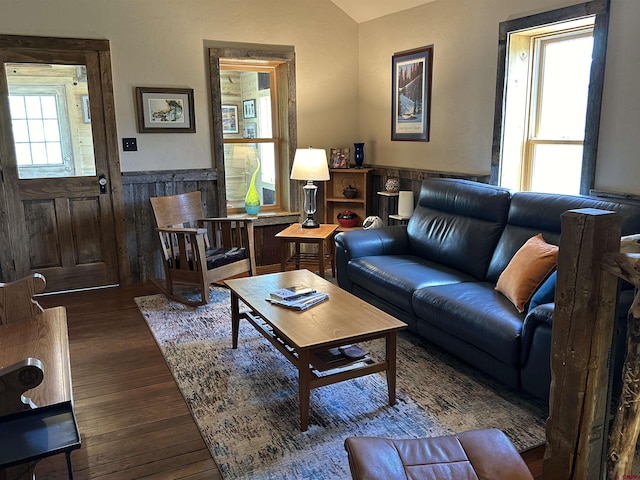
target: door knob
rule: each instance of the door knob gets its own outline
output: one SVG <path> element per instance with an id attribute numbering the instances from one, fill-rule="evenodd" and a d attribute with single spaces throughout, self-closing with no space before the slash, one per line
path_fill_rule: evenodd
<path id="1" fill-rule="evenodd" d="M 100 191 L 100 194 L 106 194 L 107 192 L 106 188 L 107 184 L 107 180 L 104 174 L 100 174 L 98 178 L 99 187 Z"/>

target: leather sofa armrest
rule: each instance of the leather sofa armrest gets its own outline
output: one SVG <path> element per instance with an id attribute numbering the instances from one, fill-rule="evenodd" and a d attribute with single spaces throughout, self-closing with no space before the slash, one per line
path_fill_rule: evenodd
<path id="1" fill-rule="evenodd" d="M 347 269 L 349 262 L 353 259 L 368 256 L 374 256 L 409 253 L 409 245 L 406 226 L 394 226 L 375 229 L 361 230 L 354 230 L 338 233 L 335 238 L 335 251 L 336 273 L 338 284 L 342 289 L 351 292 L 353 285 L 348 276 Z"/>
<path id="2" fill-rule="evenodd" d="M 406 226 L 393 226 L 374 229 L 362 230 L 355 230 L 338 233 L 335 238 L 336 248 L 341 249 L 345 256 L 347 262 L 352 259 L 367 256 L 402 254 L 409 252 L 409 245 Z"/>
<path id="3" fill-rule="evenodd" d="M 522 329 L 521 336 L 521 342 L 522 346 L 521 351 L 521 361 L 523 365 L 530 354 L 529 353 L 537 328 L 551 329 L 552 327 L 555 303 L 548 303 L 546 304 L 541 304 L 530 311 L 525 318 Z"/>

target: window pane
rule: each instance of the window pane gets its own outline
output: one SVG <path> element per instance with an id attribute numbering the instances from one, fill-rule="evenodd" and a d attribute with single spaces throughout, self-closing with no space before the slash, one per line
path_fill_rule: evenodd
<path id="1" fill-rule="evenodd" d="M 543 72 L 540 81 L 540 99 L 537 138 L 544 139 L 561 139 L 584 140 L 584 133 L 593 41 L 593 36 L 584 36 L 576 38 L 540 42 L 543 48 L 541 62 Z"/>
<path id="2" fill-rule="evenodd" d="M 534 146 L 531 186 L 532 191 L 548 193 L 579 194 L 583 148 L 582 145 L 558 145 L 540 144 Z"/>
<path id="3" fill-rule="evenodd" d="M 24 102 L 24 97 L 22 96 L 10 95 L 9 99 L 10 101 L 10 109 L 12 118 L 16 119 L 18 118 L 22 119 L 26 118 L 26 112 Z"/>
<path id="4" fill-rule="evenodd" d="M 42 114 L 43 118 L 56 119 L 58 118 L 56 105 L 56 101 L 54 96 L 42 96 Z"/>
<path id="5" fill-rule="evenodd" d="M 25 98 L 27 117 L 30 118 L 41 118 L 41 111 L 40 96 L 28 96 Z"/>
<path id="6" fill-rule="evenodd" d="M 29 138 L 28 129 L 26 120 L 13 120 L 13 133 L 15 142 L 28 142 Z"/>
<path id="7" fill-rule="evenodd" d="M 256 185 L 261 201 L 261 205 L 275 205 L 275 143 L 251 144 L 225 144 L 225 178 L 227 194 L 227 208 L 244 208 L 244 200 L 253 175 L 260 161 L 260 168 L 256 178 Z"/>
<path id="8" fill-rule="evenodd" d="M 96 172 L 92 137 L 92 127 L 84 109 L 88 95 L 87 75 L 85 67 L 80 65 L 37 64 L 23 63 L 5 63 L 5 70 L 9 93 L 18 174 L 20 179 L 80 176 L 94 176 Z"/>
<path id="9" fill-rule="evenodd" d="M 45 144 L 41 143 L 31 143 L 32 155 L 32 161 L 34 165 L 45 165 L 48 163 L 47 158 L 47 154 Z"/>
<path id="10" fill-rule="evenodd" d="M 31 142 L 39 142 L 44 141 L 45 137 L 44 136 L 44 130 L 43 126 L 42 121 L 38 119 L 39 120 L 29 120 L 28 123 L 29 133 L 29 137 Z"/>
<path id="11" fill-rule="evenodd" d="M 223 138 L 273 138 L 271 99 L 270 74 L 264 72 L 228 69 L 222 68 L 220 74 L 223 111 Z"/>
<path id="12" fill-rule="evenodd" d="M 47 141 L 58 141 L 60 138 L 58 124 L 57 120 L 44 120 L 44 134 Z"/>
<path id="13" fill-rule="evenodd" d="M 47 142 L 46 147 L 48 160 L 48 164 L 52 165 L 61 164 L 63 163 L 63 160 L 61 150 L 61 146 L 59 142 Z"/>
<path id="14" fill-rule="evenodd" d="M 16 150 L 17 162 L 18 165 L 31 165 L 31 151 L 29 143 L 17 143 L 15 147 Z"/>

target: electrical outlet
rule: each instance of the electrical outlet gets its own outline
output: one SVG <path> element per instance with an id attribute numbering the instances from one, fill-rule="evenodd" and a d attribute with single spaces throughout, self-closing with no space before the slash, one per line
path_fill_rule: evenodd
<path id="1" fill-rule="evenodd" d="M 136 138 L 124 138 L 122 139 L 123 147 L 123 151 L 137 151 L 137 142 Z"/>

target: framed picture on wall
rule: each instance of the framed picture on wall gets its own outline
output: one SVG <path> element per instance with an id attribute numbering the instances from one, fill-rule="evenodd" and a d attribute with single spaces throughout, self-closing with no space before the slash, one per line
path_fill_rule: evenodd
<path id="1" fill-rule="evenodd" d="M 244 125 L 244 137 L 247 138 L 256 138 L 257 136 L 257 128 L 256 123 L 250 122 L 246 122 Z"/>
<path id="2" fill-rule="evenodd" d="M 195 133 L 195 122 L 193 89 L 174 88 L 136 87 L 137 124 L 139 133 Z"/>
<path id="3" fill-rule="evenodd" d="M 251 119 L 256 117 L 255 101 L 255 99 L 251 99 L 249 100 L 244 100 L 243 103 L 243 118 L 247 119 Z"/>
<path id="4" fill-rule="evenodd" d="M 429 141 L 431 96 L 431 85 L 433 58 L 433 45 L 412 50 L 396 53 L 392 57 L 392 65 L 391 140 Z"/>
<path id="5" fill-rule="evenodd" d="M 238 107 L 234 105 L 222 105 L 222 118 L 223 134 L 235 134 L 239 133 L 238 111 Z"/>

